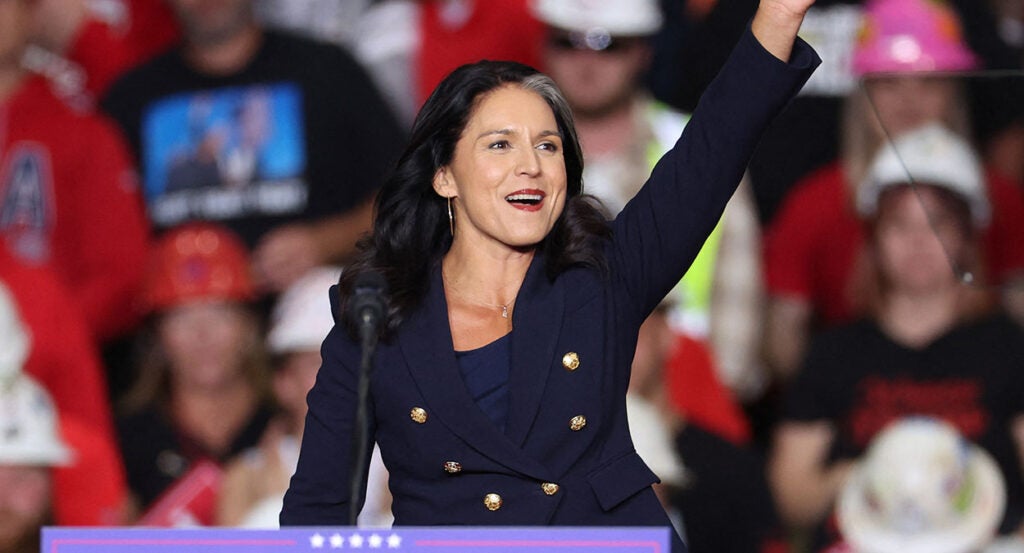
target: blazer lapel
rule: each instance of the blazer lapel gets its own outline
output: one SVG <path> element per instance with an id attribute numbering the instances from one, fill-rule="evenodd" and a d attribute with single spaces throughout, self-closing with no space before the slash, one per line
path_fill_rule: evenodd
<path id="1" fill-rule="evenodd" d="M 528 457 L 500 431 L 474 402 L 464 384 L 455 357 L 439 264 L 432 273 L 429 291 L 422 304 L 403 324 L 397 339 L 410 372 L 433 415 L 437 416 L 445 426 L 476 450 L 513 470 L 540 479 L 550 478 L 549 471 L 538 462 Z"/>
<path id="2" fill-rule="evenodd" d="M 538 252 L 532 263 L 517 296 L 513 318 L 514 329 L 511 337 L 510 402 L 506 433 L 511 441 L 518 447 L 522 447 L 537 415 L 555 353 L 564 312 L 564 293 L 561 288 L 553 286 L 546 273 L 543 255 Z"/>

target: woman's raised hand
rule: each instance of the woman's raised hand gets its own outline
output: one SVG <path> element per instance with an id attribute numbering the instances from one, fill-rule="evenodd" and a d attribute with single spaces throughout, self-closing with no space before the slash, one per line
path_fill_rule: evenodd
<path id="1" fill-rule="evenodd" d="M 765 48 L 776 57 L 784 61 L 788 61 L 791 53 L 793 44 L 800 26 L 807 11 L 815 0 L 761 0 L 752 23 L 752 33 Z"/>

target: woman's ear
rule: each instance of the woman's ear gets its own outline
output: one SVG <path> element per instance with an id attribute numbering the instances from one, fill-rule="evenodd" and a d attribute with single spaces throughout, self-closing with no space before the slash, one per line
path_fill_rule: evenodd
<path id="1" fill-rule="evenodd" d="M 457 193 L 451 173 L 447 166 L 438 169 L 434 176 L 433 183 L 432 182 L 434 190 L 442 197 L 449 198 L 457 195 Z"/>

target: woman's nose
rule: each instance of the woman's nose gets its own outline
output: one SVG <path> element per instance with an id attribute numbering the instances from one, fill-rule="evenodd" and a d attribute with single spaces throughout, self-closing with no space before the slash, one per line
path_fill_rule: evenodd
<path id="1" fill-rule="evenodd" d="M 518 165 L 517 170 L 518 173 L 526 176 L 534 177 L 540 174 L 541 170 L 541 166 L 538 154 L 533 148 L 522 149 L 517 161 Z"/>

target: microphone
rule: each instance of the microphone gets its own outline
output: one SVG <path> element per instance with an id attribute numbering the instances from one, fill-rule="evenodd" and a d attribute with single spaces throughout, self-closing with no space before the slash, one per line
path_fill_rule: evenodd
<path id="1" fill-rule="evenodd" d="M 386 312 L 386 303 L 385 299 L 387 287 L 386 279 L 377 271 L 367 271 L 360 274 L 354 283 L 352 295 L 349 300 L 349 314 L 350 320 L 354 327 L 358 329 L 362 344 L 365 348 L 374 341 L 384 320 Z"/>

